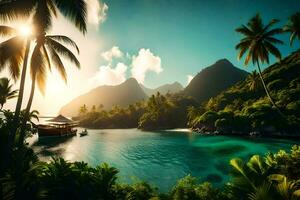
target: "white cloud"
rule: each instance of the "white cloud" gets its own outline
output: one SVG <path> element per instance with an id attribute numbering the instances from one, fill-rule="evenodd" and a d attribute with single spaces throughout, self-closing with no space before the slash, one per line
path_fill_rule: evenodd
<path id="1" fill-rule="evenodd" d="M 189 84 L 194 77 L 195 76 L 189 75 L 187 75 L 187 86 Z"/>
<path id="2" fill-rule="evenodd" d="M 86 0 L 87 5 L 87 9 L 88 17 L 87 15 L 88 21 L 88 23 L 95 25 L 98 27 L 98 25 L 106 20 L 107 16 L 107 12 L 108 8 L 107 4 L 103 3 L 100 3 L 99 0 Z"/>
<path id="3" fill-rule="evenodd" d="M 101 54 L 104 59 L 109 62 L 112 62 L 113 58 L 119 58 L 123 57 L 124 54 L 123 53 L 119 48 L 120 47 L 115 46 L 114 45 L 111 49 Z"/>
<path id="4" fill-rule="evenodd" d="M 137 56 L 134 55 L 132 58 L 132 67 L 131 72 L 133 77 L 136 78 L 139 83 L 144 83 L 145 78 L 145 74 L 149 71 L 152 71 L 158 74 L 159 73 L 163 71 L 162 67 L 161 66 L 161 59 L 159 56 L 155 56 L 150 50 L 151 49 L 147 49 L 141 48 Z"/>
<path id="5" fill-rule="evenodd" d="M 99 69 L 96 73 L 94 77 L 91 78 L 91 85 L 95 86 L 93 87 L 100 85 L 117 85 L 125 81 L 126 80 L 126 76 L 127 66 L 123 63 L 118 63 L 115 68 L 112 68 L 110 65 L 104 66 L 99 67 Z"/>

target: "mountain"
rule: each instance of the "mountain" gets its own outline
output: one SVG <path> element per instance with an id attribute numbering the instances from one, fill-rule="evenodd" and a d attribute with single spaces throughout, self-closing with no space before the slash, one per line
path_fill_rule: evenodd
<path id="1" fill-rule="evenodd" d="M 206 101 L 206 100 L 217 95 L 222 91 L 228 88 L 238 82 L 243 80 L 247 77 L 248 73 L 247 72 L 236 67 L 230 62 L 226 59 L 221 59 L 214 64 L 204 69 L 194 77 L 188 85 L 183 92 L 185 94 L 193 97 L 200 102 Z"/>
<path id="2" fill-rule="evenodd" d="M 258 132 L 262 135 L 269 136 L 276 134 L 276 137 L 286 135 L 293 137 L 299 137 L 300 129 L 300 61 L 300 49 L 268 67 L 262 72 L 265 83 L 276 106 L 273 106 L 262 85 L 259 75 L 257 75 L 257 83 L 255 88 L 251 87 L 254 79 L 248 78 L 235 84 L 231 87 L 223 91 L 208 102 L 203 107 L 204 109 L 193 117 L 190 122 L 191 126 L 199 130 L 213 132 L 217 130 L 226 134 L 248 134 L 253 131 Z"/>
<path id="3" fill-rule="evenodd" d="M 126 106 L 141 100 L 147 99 L 147 95 L 145 93 L 141 88 L 135 78 L 130 78 L 121 84 L 114 86 L 100 86 L 94 89 L 89 92 L 78 97 L 74 99 L 69 103 L 61 108 L 60 113 L 66 116 L 74 116 L 78 115 L 79 108 L 85 104 L 89 109 L 94 105 L 97 107 L 101 104 L 104 106 L 104 109 L 110 109 L 114 105 Z"/>
<path id="4" fill-rule="evenodd" d="M 154 89 L 152 89 L 148 88 L 141 84 L 140 85 L 141 87 L 148 96 L 150 96 L 157 93 L 158 92 L 164 95 L 164 94 L 171 93 L 176 93 L 182 91 L 184 89 L 182 85 L 180 83 L 176 82 L 175 82 L 171 84 L 166 84 L 161 86 Z"/>

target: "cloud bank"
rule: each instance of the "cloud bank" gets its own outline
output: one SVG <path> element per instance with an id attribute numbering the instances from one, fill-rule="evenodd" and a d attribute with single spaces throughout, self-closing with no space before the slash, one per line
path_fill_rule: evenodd
<path id="1" fill-rule="evenodd" d="M 119 48 L 120 47 L 115 46 L 114 45 L 111 49 L 101 54 L 104 59 L 109 62 L 113 62 L 111 61 L 115 58 L 119 58 L 123 57 L 124 54 L 123 53 Z"/>
<path id="2" fill-rule="evenodd" d="M 118 62 L 118 63 L 114 68 L 112 65 L 113 61 L 117 61 L 121 58 L 124 58 L 130 67 L 131 76 L 135 78 L 139 83 L 144 83 L 145 77 L 148 72 L 154 72 L 158 74 L 163 71 L 161 64 L 161 58 L 155 55 L 148 49 L 143 48 L 139 50 L 137 55 L 130 56 L 129 52 L 123 53 L 118 46 L 113 46 L 110 50 L 106 51 L 101 54 L 104 59 L 108 64 L 100 67 L 96 74 L 91 78 L 91 83 L 98 85 L 116 85 L 121 83 L 126 80 L 126 76 L 128 69 L 127 65 L 122 62 Z"/>
<path id="3" fill-rule="evenodd" d="M 132 77 L 133 77 L 140 83 L 144 83 L 146 73 L 151 71 L 156 73 L 158 74 L 163 71 L 163 69 L 161 65 L 161 59 L 159 56 L 155 56 L 150 50 L 151 49 L 147 49 L 141 48 L 143 49 L 140 49 L 138 54 L 136 57 L 135 54 L 132 58 L 132 70 L 131 68 Z"/>
<path id="4" fill-rule="evenodd" d="M 118 63 L 115 68 L 111 67 L 110 65 L 104 66 L 99 67 L 99 69 L 96 73 L 96 75 L 91 79 L 91 83 L 95 88 L 95 84 L 100 85 L 116 85 L 121 83 L 125 81 L 126 80 L 126 76 L 127 66 L 123 63 Z"/>
<path id="5" fill-rule="evenodd" d="M 98 27 L 99 24 L 104 22 L 106 20 L 107 16 L 108 7 L 107 4 L 99 2 L 98 0 L 86 0 L 87 5 L 87 9 L 88 17 L 87 15 L 88 23 L 94 25 L 95 25 Z"/>

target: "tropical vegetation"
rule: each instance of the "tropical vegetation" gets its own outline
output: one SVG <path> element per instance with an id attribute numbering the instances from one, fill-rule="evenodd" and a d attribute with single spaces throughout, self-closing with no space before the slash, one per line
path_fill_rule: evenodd
<path id="1" fill-rule="evenodd" d="M 187 114 L 189 106 L 198 106 L 197 102 L 192 98 L 179 94 L 170 94 L 162 95 L 158 92 L 156 95 L 152 95 L 147 101 L 143 101 L 132 104 L 125 108 L 118 106 L 114 106 L 108 111 L 103 109 L 103 105 L 95 106 L 95 105 L 88 109 L 84 104 L 79 110 L 79 116 L 74 118 L 75 120 L 79 120 L 81 126 L 91 128 L 134 128 L 138 127 L 145 130 L 148 129 L 162 129 L 171 128 L 186 127 L 187 121 Z"/>
<path id="2" fill-rule="evenodd" d="M 263 87 L 258 74 L 254 72 L 244 81 L 240 82 L 217 96 L 212 98 L 207 102 L 201 105 L 200 108 L 193 108 L 198 110 L 198 114 L 189 118 L 189 126 L 203 132 L 212 132 L 217 131 L 218 133 L 231 134 L 248 134 L 254 131 L 266 135 L 291 135 L 299 133 L 299 121 L 300 117 L 299 112 L 299 105 L 300 85 L 299 78 L 300 74 L 299 67 L 299 51 L 296 51 L 286 58 L 282 59 L 280 63 L 276 63 L 263 71 L 262 74 L 272 97 L 277 107 L 276 109 L 269 100 L 268 96 L 264 95 L 265 91 Z M 277 111 L 278 107 L 284 115 L 282 115 Z"/>
<path id="3" fill-rule="evenodd" d="M 4 77 L 5 78 L 0 78 L 0 110 L 2 109 L 4 105 L 7 101 L 8 100 L 17 97 L 17 92 L 19 91 L 12 89 L 13 85 L 11 84 L 9 79 Z"/>
<path id="4" fill-rule="evenodd" d="M 86 4 L 84 0 L 16 0 L 0 2 L 0 20 L 9 21 L 22 17 L 27 19 L 31 17 L 35 30 L 33 35 L 26 37 L 20 36 L 14 28 L 0 25 L 0 35 L 11 37 L 0 44 L 0 70 L 8 69 L 14 82 L 20 79 L 19 90 L 13 90 L 8 78 L 0 78 L 0 104 L 1 108 L 0 127 L 0 199 L 153 199 L 240 199 L 300 199 L 300 146 L 293 146 L 290 153 L 281 150 L 276 154 L 269 153 L 265 156 L 254 155 L 247 161 L 237 158 L 230 160 L 231 178 L 226 184 L 218 188 L 207 182 L 202 183 L 191 176 L 187 176 L 180 180 L 170 191 L 165 193 L 145 182 L 129 184 L 119 182 L 117 169 L 104 163 L 94 168 L 83 162 L 69 162 L 61 158 L 54 157 L 50 163 L 42 162 L 26 142 L 26 138 L 37 132 L 32 119 L 38 120 L 38 112 L 31 110 L 36 81 L 42 92 L 44 87 L 47 69 L 54 65 L 66 81 L 66 72 L 60 56 L 66 57 L 79 67 L 80 65 L 75 55 L 62 43 L 72 46 L 79 52 L 75 42 L 66 36 L 47 34 L 58 11 L 66 17 L 84 34 L 86 33 Z M 295 38 L 299 38 L 299 12 L 292 16 L 284 29 L 278 28 L 270 29 L 277 21 L 276 19 L 265 25 L 258 14 L 246 24 L 236 30 L 245 36 L 236 47 L 239 51 L 240 59 L 247 51 L 246 64 L 251 60 L 258 68 L 258 73 L 253 73 L 244 81 L 240 82 L 207 102 L 200 105 L 193 99 L 181 94 L 153 95 L 145 102 L 139 102 L 126 108 L 115 106 L 109 111 L 104 110 L 102 105 L 95 105 L 90 110 L 84 105 L 78 118 L 82 126 L 89 126 L 97 128 L 136 127 L 143 129 L 162 129 L 189 126 L 202 132 L 216 131 L 231 134 L 238 134 L 256 131 L 266 134 L 297 134 L 300 130 L 300 100 L 300 91 L 299 50 L 284 59 L 274 45 L 283 43 L 273 36 L 285 31 L 290 33 L 290 43 L 293 44 Z M 26 77 L 27 63 L 30 63 L 32 86 L 29 101 L 25 110 L 21 110 Z M 260 63 L 269 63 L 269 53 L 281 60 L 261 72 Z M 17 103 L 14 112 L 3 109 L 3 105 L 10 99 L 17 97 Z M 263 88 L 257 81 L 259 75 Z"/>
<path id="5" fill-rule="evenodd" d="M 146 182 L 136 182 L 131 184 L 119 182 L 119 170 L 104 163 L 100 164 L 99 166 L 93 167 L 84 162 L 70 162 L 58 157 L 54 157 L 49 163 L 40 161 L 31 148 L 24 144 L 13 151 L 11 162 L 8 166 L 4 165 L 2 156 L 0 160 L 1 167 L 0 192 L 0 199 L 97 199 L 127 199 L 142 200 L 146 199 L 177 200 L 192 200 L 197 199 L 202 200 L 253 199 L 300 199 L 300 146 L 293 146 L 290 152 L 281 150 L 274 154 L 268 152 L 265 156 L 257 155 L 251 156 L 249 160 L 243 160 L 239 158 L 234 158 L 230 160 L 230 179 L 224 185 L 217 187 L 208 182 L 203 182 L 189 175 L 179 180 L 169 191 L 165 192 Z M 4 113 L 5 117 L 0 121 L 1 139 L 1 155 L 3 155 L 3 146 L 7 141 L 7 126 L 13 122 L 13 113 L 6 111 Z M 34 129 L 28 125 L 28 132 L 33 133 Z"/>

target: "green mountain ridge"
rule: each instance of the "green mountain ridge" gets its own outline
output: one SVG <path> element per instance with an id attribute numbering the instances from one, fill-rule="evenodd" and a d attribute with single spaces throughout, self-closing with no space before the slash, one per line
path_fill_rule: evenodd
<path id="1" fill-rule="evenodd" d="M 274 101 L 284 116 L 281 116 L 277 109 L 271 106 L 270 100 L 268 99 L 259 79 L 257 80 L 259 85 L 255 90 L 251 90 L 250 85 L 252 81 L 249 76 L 247 79 L 236 84 L 212 98 L 201 106 L 200 113 L 190 119 L 190 125 L 195 128 L 209 131 L 220 130 L 224 132 L 242 132 L 246 133 L 251 131 L 268 132 L 272 134 L 275 132 L 282 134 L 286 133 L 293 134 L 299 132 L 300 106 L 300 62 L 299 64 L 300 51 L 296 51 L 279 62 L 270 66 L 263 71 L 263 77 Z"/>
<path id="2" fill-rule="evenodd" d="M 243 80 L 247 77 L 248 74 L 249 73 L 236 67 L 229 61 L 226 59 L 221 59 L 212 65 L 205 68 L 195 76 L 184 90 L 183 93 L 188 96 L 191 96 L 197 100 L 197 101 L 202 102 L 208 100 L 208 99 L 217 95 L 224 90 L 230 87 L 236 83 Z"/>

